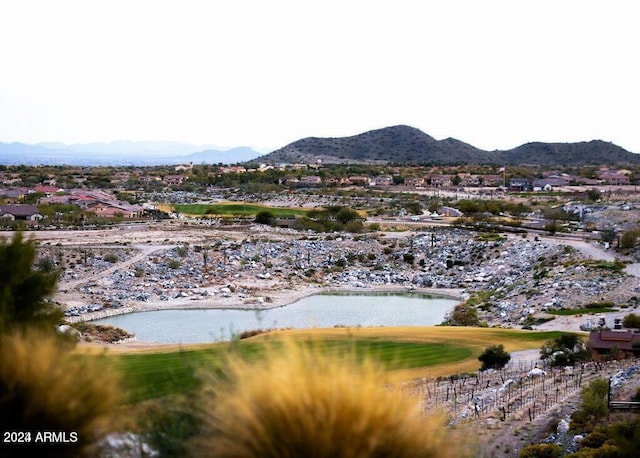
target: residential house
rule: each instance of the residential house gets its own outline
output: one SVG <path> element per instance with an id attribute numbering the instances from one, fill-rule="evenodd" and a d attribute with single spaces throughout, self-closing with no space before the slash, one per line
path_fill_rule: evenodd
<path id="1" fill-rule="evenodd" d="M 0 218 L 14 220 L 37 221 L 41 220 L 45 217 L 37 211 L 38 209 L 36 205 L 29 205 L 13 204 L 11 205 L 0 205 Z"/>
<path id="2" fill-rule="evenodd" d="M 554 188 L 566 186 L 568 185 L 568 181 L 566 179 L 559 177 L 553 177 L 552 176 L 534 180 L 532 184 L 533 191 L 549 191 Z"/>
<path id="3" fill-rule="evenodd" d="M 605 182 L 606 184 L 618 186 L 626 185 L 630 185 L 629 177 L 626 175 L 617 171 L 606 170 L 599 173 L 599 178 Z"/>
<path id="4" fill-rule="evenodd" d="M 436 187 L 447 187 L 452 186 L 452 181 L 453 177 L 450 175 L 431 175 L 429 179 L 430 179 L 430 182 L 431 186 Z"/>
<path id="5" fill-rule="evenodd" d="M 406 177 L 404 180 L 404 184 L 405 186 L 414 187 L 421 187 L 425 185 L 425 181 L 424 177 Z"/>
<path id="6" fill-rule="evenodd" d="M 463 186 L 468 187 L 475 187 L 480 186 L 481 181 L 481 177 L 478 175 L 471 174 L 467 173 L 460 173 L 459 172 L 458 177 L 460 177 L 461 182 L 459 183 Z"/>
<path id="7" fill-rule="evenodd" d="M 518 177 L 513 177 L 515 178 L 510 178 L 509 183 L 509 189 L 513 191 L 529 191 L 532 189 L 530 180 L 528 178 Z"/>
<path id="8" fill-rule="evenodd" d="M 370 178 L 366 176 L 349 176 L 348 181 L 351 185 L 360 186 L 366 186 L 370 183 Z"/>
<path id="9" fill-rule="evenodd" d="M 375 177 L 368 183 L 372 187 L 386 187 L 391 186 L 394 184 L 393 177 L 390 175 L 379 175 Z"/>
<path id="10" fill-rule="evenodd" d="M 592 359 L 595 361 L 600 361 L 604 359 L 622 357 L 628 357 L 636 355 L 640 353 L 640 333 L 636 333 L 628 331 L 621 331 L 601 330 L 599 331 L 591 332 L 589 336 L 589 346 L 592 352 Z"/>
<path id="11" fill-rule="evenodd" d="M 347 182 L 347 179 L 340 177 L 332 176 L 330 177 L 326 177 L 325 180 L 325 184 L 328 186 L 339 186 Z"/>
<path id="12" fill-rule="evenodd" d="M 20 187 L 21 188 L 16 188 L 0 189 L 0 196 L 14 202 L 24 199 L 29 192 L 28 188 Z"/>
<path id="13" fill-rule="evenodd" d="M 320 176 L 314 175 L 312 176 L 302 176 L 299 181 L 299 186 L 310 187 L 314 187 L 321 186 L 322 184 L 322 180 Z"/>
<path id="14" fill-rule="evenodd" d="M 33 192 L 45 194 L 46 196 L 50 196 L 60 192 L 64 192 L 64 189 L 59 187 L 53 186 L 39 186 L 41 185 L 33 187 Z"/>
<path id="15" fill-rule="evenodd" d="M 163 179 L 163 183 L 169 186 L 178 186 L 182 184 L 185 181 L 186 177 L 182 175 L 166 175 Z"/>
<path id="16" fill-rule="evenodd" d="M 482 175 L 478 177 L 482 184 L 482 186 L 491 187 L 503 186 L 504 184 L 504 176 L 502 175 Z"/>
<path id="17" fill-rule="evenodd" d="M 247 170 L 244 166 L 234 165 L 232 166 L 224 166 L 220 167 L 220 173 L 226 174 L 229 173 L 243 173 L 247 172 Z M 264 171 L 268 170 L 265 166 L 263 169 L 262 164 L 260 168 L 258 171 Z M 273 167 L 270 168 L 273 169 Z"/>
<path id="18" fill-rule="evenodd" d="M 133 218 L 142 216 L 144 210 L 142 206 L 134 205 L 121 201 L 114 200 L 110 201 L 96 201 L 89 203 L 85 207 L 87 211 L 95 213 L 97 216 L 112 217 L 121 216 L 125 218 Z"/>

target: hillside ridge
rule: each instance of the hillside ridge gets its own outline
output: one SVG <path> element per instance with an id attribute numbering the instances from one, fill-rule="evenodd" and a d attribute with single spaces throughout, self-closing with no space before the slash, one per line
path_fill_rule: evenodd
<path id="1" fill-rule="evenodd" d="M 569 143 L 557 143 L 529 142 L 509 150 L 486 151 L 454 138 L 438 140 L 416 128 L 404 124 L 369 131 L 348 137 L 309 137 L 298 140 L 255 160 L 254 162 L 283 163 L 313 163 L 318 162 L 339 164 L 358 163 L 398 163 L 443 165 L 468 164 L 561 166 L 565 165 L 640 164 L 640 155 L 632 153 L 612 143 L 599 140 Z"/>

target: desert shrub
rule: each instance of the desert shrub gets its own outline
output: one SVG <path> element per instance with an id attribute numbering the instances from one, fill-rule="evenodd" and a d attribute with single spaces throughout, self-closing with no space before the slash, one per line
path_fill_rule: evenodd
<path id="1" fill-rule="evenodd" d="M 273 213 L 271 211 L 267 210 L 262 210 L 257 213 L 254 221 L 259 224 L 270 225 L 272 225 L 275 221 L 275 217 Z"/>
<path id="2" fill-rule="evenodd" d="M 446 429 L 442 417 L 422 418 L 419 400 L 402 394 L 400 390 L 385 387 L 380 370 L 371 363 L 357 363 L 346 356 L 328 356 L 327 351 L 318 351 L 317 347 L 290 344 L 270 349 L 262 359 L 250 361 L 239 357 L 229 361 L 227 375 L 223 380 L 217 379 L 204 392 L 200 403 L 203 422 L 203 432 L 192 442 L 195 456 L 240 457 L 363 457 L 367 456 L 386 457 L 398 456 L 411 457 L 460 457 L 465 455 L 461 441 L 452 440 L 452 432 Z"/>
<path id="3" fill-rule="evenodd" d="M 453 310 L 447 319 L 444 324 L 455 326 L 480 326 L 480 321 L 478 316 L 477 309 L 472 305 L 464 302 L 455 306 Z"/>
<path id="4" fill-rule="evenodd" d="M 167 265 L 169 268 L 174 270 L 180 268 L 181 264 L 180 261 L 173 259 L 169 261 L 168 261 Z"/>
<path id="5" fill-rule="evenodd" d="M 524 447 L 520 452 L 518 456 L 520 458 L 561 458 L 564 454 L 562 449 L 559 445 L 553 444 L 536 444 Z"/>
<path id="6" fill-rule="evenodd" d="M 484 351 L 477 359 L 482 363 L 480 370 L 483 371 L 489 369 L 500 369 L 504 367 L 511 359 L 511 355 L 503 349 L 505 347 L 501 344 L 487 347 Z"/>
<path id="7" fill-rule="evenodd" d="M 633 418 L 626 418 L 605 426 L 599 426 L 590 434 L 585 437 L 580 443 L 580 449 L 575 453 L 567 455 L 572 458 L 605 458 L 634 457 L 638 456 L 638 452 L 640 445 L 640 420 Z"/>
<path id="8" fill-rule="evenodd" d="M 620 239 L 620 247 L 623 249 L 629 249 L 633 248 L 636 244 L 637 240 L 640 236 L 640 230 L 636 229 L 632 229 L 623 233 Z"/>
<path id="9" fill-rule="evenodd" d="M 118 260 L 119 259 L 117 255 L 113 253 L 108 253 L 103 256 L 103 260 L 110 263 L 116 263 Z"/>
<path id="10" fill-rule="evenodd" d="M 581 408 L 573 413 L 571 417 L 570 427 L 572 431 L 583 432 L 592 432 L 599 422 L 607 416 L 608 412 L 607 397 L 609 386 L 608 380 L 598 378 L 590 382 L 587 386 L 583 388 L 581 393 L 582 403 Z"/>
<path id="11" fill-rule="evenodd" d="M 580 442 L 580 449 L 587 448 L 596 449 L 602 447 L 608 439 L 608 435 L 605 429 L 601 428 L 598 428 L 591 433 L 583 438 Z"/>
<path id="12" fill-rule="evenodd" d="M 0 336 L 0 425 L 0 431 L 32 431 L 32 440 L 29 445 L 23 444 L 13 452 L 23 455 L 40 456 L 95 456 L 92 446 L 114 426 L 109 420 L 111 412 L 118 406 L 120 398 L 115 371 L 109 369 L 105 360 L 96 356 L 82 357 L 72 353 L 58 343 L 53 336 L 32 329 Z M 73 439 L 71 433 L 75 433 L 75 441 L 60 444 L 36 443 L 34 434 L 39 431 L 66 432 L 69 439 Z M 6 448 L 0 454 L 4 456 L 13 456 Z"/>
<path id="13" fill-rule="evenodd" d="M 415 257 L 413 253 L 405 253 L 403 256 L 404 263 L 405 262 L 409 264 L 413 264 L 415 259 Z"/>

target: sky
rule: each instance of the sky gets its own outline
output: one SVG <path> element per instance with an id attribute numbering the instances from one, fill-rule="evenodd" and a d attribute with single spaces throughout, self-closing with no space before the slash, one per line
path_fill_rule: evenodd
<path id="1" fill-rule="evenodd" d="M 508 149 L 530 141 L 567 142 L 601 139 L 640 154 L 640 130 L 635 113 L 640 104 L 640 67 L 638 60 L 639 31 L 635 1 L 552 0 L 523 1 L 467 0 L 417 1 L 340 0 L 124 1 L 0 0 L 0 142 L 54 142 L 75 143 L 145 140 L 180 141 L 224 147 L 249 146 L 269 152 L 304 137 L 343 137 L 398 124 L 413 126 L 438 139 L 453 137 L 485 150 Z"/>

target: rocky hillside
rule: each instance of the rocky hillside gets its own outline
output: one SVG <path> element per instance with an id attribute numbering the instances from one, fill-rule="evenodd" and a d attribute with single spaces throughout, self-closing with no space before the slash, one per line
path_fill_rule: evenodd
<path id="1" fill-rule="evenodd" d="M 418 129 L 408 126 L 400 125 L 366 132 L 355 136 L 335 138 L 325 138 L 311 137 L 299 140 L 258 159 L 257 162 L 281 163 L 312 163 L 320 160 L 324 163 L 400 163 L 423 164 L 468 164 L 521 165 L 543 165 L 548 166 L 567 165 L 640 163 L 640 155 L 631 153 L 616 145 L 598 140 L 575 143 L 529 143 L 507 151 L 485 151 L 453 138 L 437 140 Z"/>

